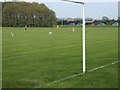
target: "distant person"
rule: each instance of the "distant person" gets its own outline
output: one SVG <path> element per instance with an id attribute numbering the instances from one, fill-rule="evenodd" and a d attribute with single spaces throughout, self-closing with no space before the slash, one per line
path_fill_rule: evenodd
<path id="1" fill-rule="evenodd" d="M 26 31 L 27 29 L 27 25 L 26 25 L 24 30 Z"/>
<path id="2" fill-rule="evenodd" d="M 76 31 L 75 30 L 73 26 L 72 32 Z"/>
<path id="3" fill-rule="evenodd" d="M 57 28 L 59 28 L 59 25 L 57 25 Z"/>

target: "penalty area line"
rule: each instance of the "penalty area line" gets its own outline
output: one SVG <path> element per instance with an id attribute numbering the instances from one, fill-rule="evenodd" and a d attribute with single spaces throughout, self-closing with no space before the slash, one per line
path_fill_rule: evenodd
<path id="1" fill-rule="evenodd" d="M 58 83 L 65 80 L 76 77 L 85 75 L 82 73 L 79 74 L 74 74 L 74 75 L 63 78 L 52 82 L 47 84 L 35 87 L 36 88 L 42 88 L 46 86 L 48 86 L 55 83 Z M 95 68 L 92 69 L 87 71 L 88 72 L 92 72 L 99 69 L 112 65 L 118 63 L 120 60 L 118 61 L 116 61 L 110 64 L 105 65 Z"/>

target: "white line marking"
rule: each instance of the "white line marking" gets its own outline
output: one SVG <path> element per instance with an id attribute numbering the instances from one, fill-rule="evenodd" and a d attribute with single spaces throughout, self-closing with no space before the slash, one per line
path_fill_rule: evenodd
<path id="1" fill-rule="evenodd" d="M 63 78 L 52 82 L 44 85 L 42 86 L 43 85 L 35 87 L 36 88 L 43 88 L 44 86 L 48 86 L 52 84 L 60 82 L 68 79 L 80 76 L 85 75 L 82 73 L 78 74 L 74 74 L 74 75 Z M 91 72 L 105 67 L 118 63 L 120 60 L 119 60 L 117 61 L 116 61 L 110 64 L 105 65 L 95 68 L 92 69 L 86 72 Z"/>
<path id="2" fill-rule="evenodd" d="M 28 56 L 31 56 L 29 55 L 19 55 L 21 56 L 16 56 L 4 58 L 1 59 L 4 60 L 5 60 L 17 58 Z"/>
<path id="3" fill-rule="evenodd" d="M 22 55 L 9 57 L 2 58 L 2 60 L 11 59 L 23 57 L 28 56 L 32 56 L 29 54 L 25 54 L 27 55 Z M 94 57 L 90 57 L 86 59 L 100 59 L 98 60 L 105 59 L 103 60 L 107 59 L 111 60 L 112 59 L 118 59 L 116 58 L 111 58 L 113 57 L 105 58 L 94 58 L 96 57 L 92 58 Z M 63 56 L 40 56 L 39 54 L 39 57 L 65 57 Z M 80 56 L 71 56 L 72 57 L 82 57 Z M 35 56 L 37 55 L 32 55 Z M 69 57 L 70 57 L 70 56 L 69 56 Z"/>
<path id="4" fill-rule="evenodd" d="M 94 44 L 92 43 L 97 44 L 102 42 L 106 42 L 109 41 L 107 42 L 111 41 L 118 40 L 116 39 L 111 40 L 105 39 L 103 40 L 105 41 L 101 40 L 103 41 L 91 42 L 88 41 L 89 44 Z M 17 44 L 6 46 L 3 47 L 9 47 L 18 46 L 22 46 L 23 45 L 24 46 L 25 45 L 26 47 L 27 43 L 23 44 L 24 43 L 20 43 L 18 44 Z M 50 43 L 45 41 L 44 41 L 40 41 L 40 43 Z M 67 42 L 68 41 L 72 40 L 74 39 L 69 39 L 71 40 L 63 40 Z M 56 42 L 56 43 L 61 41 L 49 41 L 52 42 Z M 35 44 L 39 42 L 34 42 Z M 79 40 L 80 39 L 76 39 L 74 40 Z M 80 45 L 75 45 L 78 46 Z M 5 38 L 5 40 L 6 40 L 6 39 Z"/>

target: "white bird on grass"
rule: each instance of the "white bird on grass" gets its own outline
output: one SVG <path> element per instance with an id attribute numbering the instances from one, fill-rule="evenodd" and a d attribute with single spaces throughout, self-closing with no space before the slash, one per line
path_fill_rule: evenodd
<path id="1" fill-rule="evenodd" d="M 49 32 L 49 35 L 53 34 L 51 33 L 53 32 Z"/>

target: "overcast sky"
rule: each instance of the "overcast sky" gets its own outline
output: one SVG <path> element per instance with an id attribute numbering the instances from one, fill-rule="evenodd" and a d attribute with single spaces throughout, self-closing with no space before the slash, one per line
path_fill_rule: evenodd
<path id="1" fill-rule="evenodd" d="M 75 1 L 84 1 L 89 3 L 92 2 L 116 2 L 120 1 L 120 0 L 72 0 Z M 20 0 L 18 1 L 22 1 L 35 2 L 63 2 L 60 0 Z M 5 0 L 8 1 L 13 1 L 11 0 Z M 4 0 L 0 0 L 1 1 L 6 1 Z"/>
<path id="2" fill-rule="evenodd" d="M 110 18 L 111 19 L 117 19 L 118 17 L 118 2 L 119 0 L 81 0 L 84 1 L 86 2 L 86 17 L 90 17 L 94 19 L 100 19 L 104 16 L 106 16 Z M 82 19 L 82 5 L 72 3 L 68 2 L 66 2 L 59 0 L 19 0 L 17 1 L 21 1 L 34 2 L 43 3 L 55 12 L 57 17 L 60 18 L 69 18 L 67 17 L 72 18 L 81 17 Z M 11 0 L 5 0 L 8 1 L 13 1 Z M 0 0 L 1 1 L 6 1 L 4 0 Z M 78 1 L 82 1 L 80 0 L 78 0 Z"/>
<path id="3" fill-rule="evenodd" d="M 117 19 L 118 17 L 118 3 L 112 2 L 110 3 L 107 2 L 103 3 L 87 3 L 86 6 L 86 17 L 90 17 L 96 19 L 100 19 L 104 16 L 106 16 L 110 18 L 111 19 Z M 71 3 L 55 2 L 46 2 L 45 5 L 46 5 L 55 12 L 58 18 L 63 18 L 72 17 L 70 18 L 74 17 L 72 18 L 77 17 L 82 17 L 82 5 Z"/>

